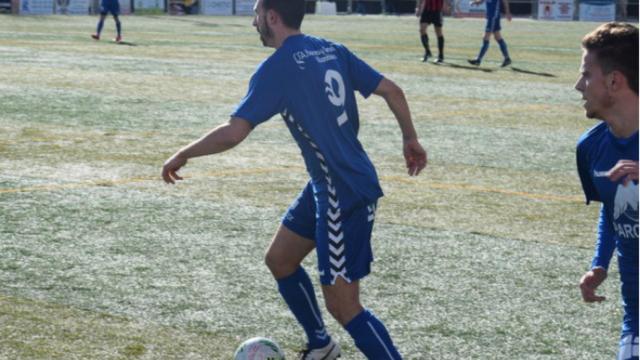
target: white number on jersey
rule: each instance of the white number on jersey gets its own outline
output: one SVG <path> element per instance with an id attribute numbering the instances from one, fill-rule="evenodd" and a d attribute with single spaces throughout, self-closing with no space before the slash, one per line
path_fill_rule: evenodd
<path id="1" fill-rule="evenodd" d="M 329 100 L 334 106 L 342 108 L 342 113 L 338 116 L 337 121 L 339 126 L 345 123 L 348 119 L 346 111 L 344 108 L 346 97 L 346 92 L 343 79 L 340 73 L 335 70 L 329 69 L 325 75 L 325 91 L 327 95 Z M 337 83 L 337 88 L 334 88 L 334 81 L 336 85 Z"/>

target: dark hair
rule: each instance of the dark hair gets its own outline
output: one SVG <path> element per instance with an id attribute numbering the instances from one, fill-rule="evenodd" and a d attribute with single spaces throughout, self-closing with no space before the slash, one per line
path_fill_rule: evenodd
<path id="1" fill-rule="evenodd" d="M 631 89 L 638 95 L 638 28 L 626 23 L 614 22 L 610 22 L 600 26 L 583 38 L 582 43 L 583 48 L 595 54 L 599 64 L 605 74 L 615 71 L 620 71 L 626 78 Z"/>
<path id="2" fill-rule="evenodd" d="M 298 30 L 300 29 L 302 21 L 304 17 L 306 5 L 306 0 L 263 0 L 263 6 L 265 10 L 274 10 L 279 14 L 283 22 L 287 27 Z"/>

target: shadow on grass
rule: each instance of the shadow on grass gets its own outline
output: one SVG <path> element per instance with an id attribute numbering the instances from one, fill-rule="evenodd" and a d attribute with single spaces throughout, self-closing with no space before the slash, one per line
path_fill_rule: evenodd
<path id="1" fill-rule="evenodd" d="M 484 67 L 480 66 L 468 65 L 463 65 L 450 62 L 444 61 L 440 63 L 431 62 L 432 64 L 442 66 L 448 66 L 453 68 L 460 69 L 479 71 L 490 73 L 503 69 L 501 67 L 493 68 Z M 510 69 L 514 72 L 537 76 L 548 77 L 556 77 L 556 75 L 550 73 L 533 71 L 511 66 Z"/>
<path id="2" fill-rule="evenodd" d="M 495 69 L 491 68 L 477 66 L 467 65 L 462 65 L 454 63 L 452 63 L 444 61 L 445 62 L 440 63 L 436 63 L 436 65 L 445 66 L 447 66 L 458 69 L 464 69 L 469 70 L 486 72 L 490 73 L 495 71 L 499 69 Z"/>
<path id="3" fill-rule="evenodd" d="M 168 19 L 174 21 L 191 23 L 196 26 L 209 27 L 218 27 L 222 26 L 227 27 L 243 27 L 243 25 L 237 24 L 221 24 L 194 19 L 190 19 L 186 17 L 174 16 L 167 17 L 165 16 L 148 15 L 147 17 L 161 19 L 165 20 Z"/>
<path id="4" fill-rule="evenodd" d="M 125 41 L 121 41 L 119 42 L 113 42 L 117 45 L 132 46 L 138 46 L 137 44 L 130 42 Z"/>
<path id="5" fill-rule="evenodd" d="M 540 72 L 536 72 L 519 68 L 515 67 L 511 67 L 511 70 L 515 72 L 533 75 L 547 77 L 556 77 L 556 75 L 550 73 Z"/>

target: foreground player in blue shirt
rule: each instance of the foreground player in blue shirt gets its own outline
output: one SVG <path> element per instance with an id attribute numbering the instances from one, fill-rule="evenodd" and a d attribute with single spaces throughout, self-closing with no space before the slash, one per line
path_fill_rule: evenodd
<path id="1" fill-rule="evenodd" d="M 176 153 L 164 164 L 162 175 L 167 184 L 182 179 L 176 172 L 191 158 L 225 151 L 242 142 L 254 128 L 277 114 L 281 115 L 301 150 L 310 180 L 286 213 L 266 255 L 266 263 L 277 282 L 279 291 L 307 335 L 308 343 L 301 359 L 336 359 L 340 354 L 340 347 L 327 332 L 310 278 L 300 263 L 314 248 L 317 254 L 319 275 L 326 305 L 329 311 L 353 338 L 357 347 L 370 359 L 402 359 L 384 325 L 371 311 L 364 308 L 359 301 L 359 280 L 370 273 L 370 264 L 373 258 L 370 241 L 377 201 L 383 195 L 375 169 L 357 138 L 360 123 L 354 91 L 360 92 L 365 98 L 373 93 L 384 98 L 398 121 L 403 137 L 403 150 L 409 174 L 416 175 L 427 165 L 426 153 L 418 141 L 407 103 L 402 90 L 341 45 L 300 33 L 300 27 L 305 11 L 305 0 L 257 0 L 254 22 L 264 46 L 276 48 L 275 52 L 259 65 L 250 82 L 248 92 L 234 111 L 230 120 Z"/>
<path id="2" fill-rule="evenodd" d="M 501 66 L 505 67 L 511 64 L 511 60 L 508 51 L 507 45 L 501 34 L 501 27 L 500 23 L 501 13 L 501 4 L 504 8 L 508 21 L 512 21 L 508 0 L 472 0 L 470 4 L 476 6 L 486 2 L 486 22 L 485 31 L 481 48 L 478 55 L 475 59 L 468 60 L 469 63 L 477 66 L 481 64 L 483 58 L 489 47 L 489 41 L 492 33 L 499 46 L 504 58 Z"/>
<path id="3" fill-rule="evenodd" d="M 638 359 L 638 184 L 638 29 L 632 25 L 619 23 L 609 23 L 600 26 L 591 33 L 585 36 L 582 42 L 583 51 L 581 74 L 575 86 L 585 101 L 586 114 L 588 118 L 603 119 L 600 123 L 582 135 L 577 146 L 577 165 L 587 203 L 597 201 L 602 203 L 598 227 L 598 235 L 595 254 L 590 269 L 581 279 L 580 288 L 585 302 L 600 302 L 606 298 L 595 294 L 596 288 L 607 278 L 607 271 L 613 252 L 617 250 L 624 313 L 618 360 Z"/>

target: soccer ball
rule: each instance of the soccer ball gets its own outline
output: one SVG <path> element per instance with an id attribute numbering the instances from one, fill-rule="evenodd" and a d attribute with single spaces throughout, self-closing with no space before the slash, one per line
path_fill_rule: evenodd
<path id="1" fill-rule="evenodd" d="M 267 338 L 259 337 L 254 337 L 242 343 L 235 352 L 234 359 L 237 360 L 285 360 L 284 354 L 276 342 Z"/>

